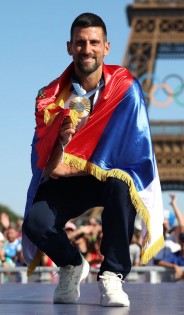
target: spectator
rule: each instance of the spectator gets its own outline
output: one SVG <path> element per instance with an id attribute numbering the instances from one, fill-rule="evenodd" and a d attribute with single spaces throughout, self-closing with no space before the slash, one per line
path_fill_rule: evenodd
<path id="1" fill-rule="evenodd" d="M 180 242 L 178 237 L 181 232 L 183 231 L 184 225 L 184 217 L 177 205 L 176 198 L 177 197 L 173 194 L 169 194 L 171 199 L 170 203 L 173 209 L 175 219 L 173 224 L 171 228 L 170 221 L 170 214 L 168 210 L 164 210 L 164 225 L 163 223 L 164 229 L 164 237 L 165 241 L 164 243 L 164 247 L 154 258 L 154 263 L 157 264 L 160 260 L 164 259 L 172 253 L 178 252 L 181 248 Z"/>
<path id="2" fill-rule="evenodd" d="M 91 224 L 83 225 L 81 225 L 77 228 L 75 224 L 74 224 L 70 221 L 68 221 L 65 225 L 65 230 L 67 234 L 67 235 L 71 241 L 72 241 L 81 234 L 92 235 L 90 236 L 96 237 L 99 231 L 102 229 L 100 225 L 98 223 L 98 226 L 95 226 Z"/>
<path id="3" fill-rule="evenodd" d="M 88 239 L 85 234 L 82 233 L 78 235 L 78 237 L 77 235 L 73 241 L 74 246 L 76 246 L 80 253 L 81 253 L 85 258 L 88 252 L 89 244 L 87 243 L 89 243 Z"/>
<path id="4" fill-rule="evenodd" d="M 18 234 L 16 228 L 12 223 L 8 228 L 6 232 L 7 241 L 8 241 L 6 245 L 4 246 L 5 260 L 8 266 L 12 267 L 16 266 L 21 265 L 25 262 L 24 261 L 22 257 L 22 248 L 21 241 L 22 240 L 18 239 Z"/>
<path id="5" fill-rule="evenodd" d="M 5 262 L 5 256 L 4 249 L 3 248 L 5 239 L 3 234 L 0 230 L 0 266 L 4 266 Z"/>
<path id="6" fill-rule="evenodd" d="M 3 232 L 7 230 L 10 225 L 9 215 L 7 213 L 3 212 L 2 214 L 1 212 L 0 219 L 1 227 Z"/>
<path id="7" fill-rule="evenodd" d="M 41 262 L 41 266 L 51 267 L 55 267 L 56 266 L 54 262 L 50 259 L 50 257 L 45 254 L 43 254 L 42 257 Z"/>
<path id="8" fill-rule="evenodd" d="M 178 241 L 178 237 L 181 232 L 184 232 L 184 216 L 178 206 L 177 203 L 176 195 L 174 194 L 170 194 L 170 198 L 171 198 L 170 204 L 172 207 L 176 218 L 178 223 L 178 225 L 176 225 L 176 221 L 174 225 L 175 229 L 174 233 L 175 233 L 176 240 Z M 172 232 L 172 229 L 171 230 Z"/>
<path id="9" fill-rule="evenodd" d="M 101 237 L 101 233 L 98 233 L 98 235 L 95 235 L 95 239 L 93 235 L 91 236 L 91 240 L 89 242 L 88 251 L 86 256 L 86 260 L 89 262 L 90 266 L 95 268 L 99 268 L 104 258 L 102 254 L 100 252 Z"/>
<path id="10" fill-rule="evenodd" d="M 46 272 L 41 272 L 40 276 L 39 281 L 44 282 L 42 281 L 47 282 L 51 283 L 50 282 L 54 283 L 57 282 L 58 278 L 57 280 L 55 276 L 56 274 L 56 273 L 52 271 L 44 271 Z M 42 258 L 40 264 L 41 266 L 50 267 L 54 267 L 56 266 L 54 262 L 51 259 L 51 258 L 44 253 L 43 252 Z"/>
<path id="11" fill-rule="evenodd" d="M 135 233 L 134 232 L 132 239 L 132 240 L 129 247 L 130 247 L 130 257 L 132 265 L 133 266 L 140 266 L 141 264 L 141 247 L 139 243 Z"/>
<path id="12" fill-rule="evenodd" d="M 73 222 L 69 221 L 65 224 L 65 228 L 64 229 L 68 237 L 72 243 L 79 251 L 84 256 L 86 256 L 88 249 L 88 240 L 86 236 L 84 235 L 88 235 L 90 232 L 89 228 L 86 226 L 81 225 L 79 228 L 73 223 Z"/>
<path id="13" fill-rule="evenodd" d="M 141 217 L 137 214 L 135 219 L 134 228 L 134 234 L 136 238 L 136 242 L 141 248 L 142 244 L 142 221 Z"/>
<path id="14" fill-rule="evenodd" d="M 164 264 L 161 263 L 164 261 L 168 261 L 166 260 L 176 256 L 180 253 L 181 249 L 181 241 L 179 238 L 179 236 L 183 229 L 184 223 L 184 217 L 181 212 L 177 205 L 176 201 L 176 197 L 174 194 L 170 194 L 171 201 L 170 203 L 173 209 L 175 219 L 173 224 L 171 228 L 170 212 L 167 210 L 164 211 L 164 225 L 163 223 L 164 231 L 164 248 L 153 258 L 153 262 L 155 265 L 162 266 L 168 266 L 168 263 Z M 160 281 L 172 281 L 170 272 L 164 274 L 160 274 Z M 176 264 L 175 269 L 176 278 L 180 277 L 180 269 Z"/>
<path id="15" fill-rule="evenodd" d="M 21 240 L 22 236 L 22 230 L 23 218 L 19 218 L 17 221 L 17 230 L 18 236 L 17 234 L 18 238 L 20 238 Z"/>
<path id="16" fill-rule="evenodd" d="M 163 225 L 164 241 L 164 247 L 153 259 L 153 263 L 157 265 L 158 264 L 160 260 L 164 259 L 172 253 L 176 252 L 181 249 L 180 243 L 176 242 L 175 231 L 175 229 L 178 229 L 178 224 L 174 225 L 173 224 L 172 230 L 171 230 L 167 214 L 165 213 L 164 221 Z"/>
<path id="17" fill-rule="evenodd" d="M 184 233 L 180 233 L 179 236 L 179 241 L 182 249 L 174 253 L 169 254 L 168 256 L 158 262 L 158 265 L 173 269 L 175 273 L 175 279 L 178 280 L 184 279 L 184 271 L 179 267 L 184 266 Z"/>
<path id="18" fill-rule="evenodd" d="M 65 225 L 64 229 L 69 239 L 71 240 L 75 237 L 76 233 L 74 233 L 77 229 L 76 225 L 72 222 L 70 221 L 68 221 Z"/>
<path id="19" fill-rule="evenodd" d="M 99 221 L 95 218 L 94 217 L 90 217 L 87 223 L 88 223 L 89 228 L 91 228 L 91 230 L 90 234 L 93 239 L 93 241 L 96 241 L 99 235 L 99 232 L 103 231 L 102 230 L 102 226 Z"/>
<path id="20" fill-rule="evenodd" d="M 88 220 L 86 225 L 81 225 L 81 226 L 77 228 L 75 224 L 73 222 L 69 221 L 65 224 L 65 228 L 64 228 L 67 234 L 67 235 L 72 243 L 80 252 L 84 256 L 93 267 L 98 267 L 101 262 L 102 262 L 103 258 L 99 251 L 99 248 L 101 240 L 102 234 L 101 235 L 102 228 L 100 224 L 96 218 L 91 218 Z"/>

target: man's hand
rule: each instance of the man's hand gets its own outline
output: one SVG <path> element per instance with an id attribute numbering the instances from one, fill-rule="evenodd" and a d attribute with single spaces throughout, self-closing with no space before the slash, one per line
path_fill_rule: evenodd
<path id="1" fill-rule="evenodd" d="M 80 176 L 87 175 L 87 173 L 79 170 L 74 167 L 69 166 L 62 162 L 59 162 L 59 163 L 55 169 L 50 173 L 50 177 L 54 178 L 52 179 L 57 179 L 61 176 L 63 177 Z"/>
<path id="2" fill-rule="evenodd" d="M 48 173 L 52 178 L 56 179 L 60 177 L 58 176 L 74 176 L 77 172 L 82 173 L 76 169 L 69 166 L 61 162 L 62 158 L 63 152 L 62 146 L 65 146 L 71 140 L 73 135 L 75 134 L 76 130 L 72 123 L 70 116 L 67 116 L 64 120 L 62 124 L 59 136 L 57 140 L 54 148 L 52 152 L 49 160 L 45 169 L 43 176 L 47 175 Z M 78 119 L 78 122 L 80 122 L 80 119 Z"/>
<path id="3" fill-rule="evenodd" d="M 174 205 L 176 205 L 176 195 L 174 194 L 170 194 L 171 202 L 169 203 L 173 206 Z"/>
<path id="4" fill-rule="evenodd" d="M 58 138 L 60 144 L 62 145 L 66 145 L 67 143 L 71 141 L 73 135 L 75 134 L 76 130 L 72 123 L 70 116 L 67 116 L 64 120 L 62 124 L 59 136 L 59 140 Z"/>
<path id="5" fill-rule="evenodd" d="M 6 229 L 8 228 L 10 224 L 9 215 L 7 213 L 3 212 L 2 214 L 1 212 L 0 222 L 5 230 Z"/>
<path id="6" fill-rule="evenodd" d="M 174 265 L 175 275 L 176 280 L 182 279 L 183 278 L 183 274 L 184 274 L 182 270 L 178 265 Z"/>
<path id="7" fill-rule="evenodd" d="M 86 175 L 86 173 L 68 165 L 64 164 L 60 158 L 59 164 L 58 162 L 56 166 L 49 174 L 52 178 L 57 179 L 61 176 L 64 177 L 79 176 Z M 73 135 L 75 134 L 76 130 L 72 123 L 70 116 L 67 116 L 64 120 L 62 124 L 61 129 L 58 140 L 58 142 L 61 146 L 63 145 L 64 146 L 71 141 Z M 78 123 L 79 122 L 82 120 L 78 119 Z"/>

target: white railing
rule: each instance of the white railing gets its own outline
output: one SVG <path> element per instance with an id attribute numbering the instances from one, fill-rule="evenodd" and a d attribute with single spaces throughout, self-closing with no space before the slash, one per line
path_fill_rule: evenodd
<path id="1" fill-rule="evenodd" d="M 57 283 L 58 271 L 58 267 L 37 267 L 33 274 L 28 278 L 27 275 L 27 267 L 0 267 L 0 282 L 1 284 L 9 282 L 19 282 L 23 283 L 34 282 L 40 282 Z M 125 280 L 128 282 L 145 282 L 156 283 L 163 282 L 176 281 L 175 278 L 174 271 L 168 268 L 157 266 L 141 266 L 139 267 L 133 267 L 130 273 Z M 99 270 L 96 268 L 90 268 L 90 272 L 85 282 L 90 283 L 96 281 L 96 276 Z M 184 267 L 180 268 L 184 271 Z"/>

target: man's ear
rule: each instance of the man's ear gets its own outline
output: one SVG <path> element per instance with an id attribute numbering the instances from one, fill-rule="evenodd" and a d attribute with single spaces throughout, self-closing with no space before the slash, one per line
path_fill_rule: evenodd
<path id="1" fill-rule="evenodd" d="M 69 55 L 72 55 L 71 42 L 69 41 L 67 41 L 67 51 Z"/>
<path id="2" fill-rule="evenodd" d="M 105 45 L 104 56 L 107 56 L 109 54 L 110 50 L 110 42 L 106 42 Z"/>

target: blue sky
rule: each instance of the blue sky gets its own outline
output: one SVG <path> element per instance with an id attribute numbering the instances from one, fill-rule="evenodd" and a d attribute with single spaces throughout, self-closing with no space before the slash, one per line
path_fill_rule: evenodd
<path id="1" fill-rule="evenodd" d="M 121 65 L 125 52 L 130 32 L 126 14 L 126 6 L 133 1 L 123 0 L 110 1 L 96 0 L 91 1 L 83 0 L 69 0 L 65 1 L 57 0 L 33 0 L 29 1 L 21 0 L 6 0 L 1 3 L 0 8 L 0 31 L 1 53 L 0 63 L 1 75 L 0 93 L 1 101 L 1 109 L 0 138 L 1 143 L 0 164 L 0 203 L 8 206 L 18 214 L 23 215 L 26 198 L 27 189 L 31 178 L 30 159 L 31 143 L 35 125 L 34 116 L 34 111 L 35 99 L 37 92 L 40 88 L 59 76 L 71 61 L 71 57 L 66 53 L 66 42 L 69 38 L 69 33 L 71 24 L 77 15 L 84 12 L 92 12 L 101 16 L 106 24 L 108 32 L 108 39 L 111 43 L 111 50 L 110 55 L 104 61 L 109 64 L 117 64 Z M 168 119 L 182 117 L 184 110 L 183 106 L 176 106 L 172 104 L 167 108 L 159 109 L 154 106 L 150 107 L 150 116 L 154 119 Z M 163 78 L 164 75 L 168 74 L 165 69 L 169 68 L 160 62 L 156 70 L 158 75 Z M 172 66 L 170 65 L 169 72 L 176 73 L 177 64 L 172 61 Z M 178 196 L 179 205 L 181 204 L 182 195 L 181 192 Z M 168 204 L 167 195 L 163 201 Z M 160 68 L 162 69 L 162 75 L 159 74 Z"/>

